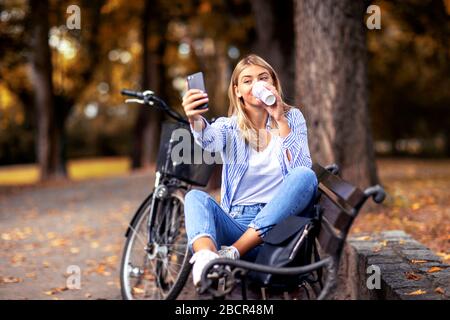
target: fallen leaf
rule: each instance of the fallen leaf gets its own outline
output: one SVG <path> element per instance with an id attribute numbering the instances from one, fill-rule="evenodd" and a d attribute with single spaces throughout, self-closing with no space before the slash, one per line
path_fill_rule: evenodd
<path id="1" fill-rule="evenodd" d="M 380 244 L 382 247 L 386 247 L 388 243 L 388 240 L 384 240 L 380 242 Z"/>
<path id="2" fill-rule="evenodd" d="M 80 251 L 80 249 L 75 247 L 71 247 L 73 248 L 70 248 L 70 252 L 73 254 L 78 254 Z"/>
<path id="3" fill-rule="evenodd" d="M 420 209 L 421 205 L 420 203 L 414 203 L 411 207 L 413 211 Z"/>
<path id="4" fill-rule="evenodd" d="M 421 279 L 422 277 L 413 272 L 406 272 L 405 274 L 407 279 L 416 281 Z"/>
<path id="5" fill-rule="evenodd" d="M 411 262 L 413 264 L 418 264 L 425 263 L 428 261 L 426 260 L 420 260 L 412 259 Z"/>
<path id="6" fill-rule="evenodd" d="M 92 241 L 90 245 L 91 247 L 91 248 L 95 249 L 99 247 L 99 242 L 95 241 L 93 241 L 93 243 Z"/>
<path id="7" fill-rule="evenodd" d="M 132 289 L 134 294 L 143 294 L 145 291 L 142 289 L 137 287 L 133 287 L 133 289 Z"/>
<path id="8" fill-rule="evenodd" d="M 46 235 L 49 240 L 56 238 L 57 234 L 54 232 L 48 232 Z"/>
<path id="9" fill-rule="evenodd" d="M 52 289 L 48 291 L 44 291 L 45 294 L 48 295 L 56 295 L 54 294 L 58 293 L 68 290 L 68 288 L 66 287 L 60 287 L 58 288 L 52 288 Z"/>
<path id="10" fill-rule="evenodd" d="M 21 254 L 22 253 L 18 253 L 14 255 L 13 256 L 10 261 L 15 266 L 20 266 L 26 259 L 25 255 Z"/>
<path id="11" fill-rule="evenodd" d="M 155 276 L 153 275 L 151 271 L 146 270 L 145 269 L 143 278 L 146 280 L 153 281 L 155 280 Z"/>
<path id="12" fill-rule="evenodd" d="M 2 239 L 3 240 L 8 241 L 12 240 L 12 238 L 11 234 L 7 233 L 2 233 L 1 237 Z"/>
<path id="13" fill-rule="evenodd" d="M 0 279 L 0 283 L 18 283 L 22 282 L 22 279 L 17 277 L 3 277 L 1 278 Z"/>
<path id="14" fill-rule="evenodd" d="M 26 276 L 27 278 L 36 279 L 36 273 L 34 272 L 29 272 L 31 273 L 26 273 Z"/>
<path id="15" fill-rule="evenodd" d="M 443 289 L 441 287 L 437 287 L 434 291 L 437 293 L 442 294 L 444 294 L 445 293 Z"/>
<path id="16" fill-rule="evenodd" d="M 425 291 L 421 289 L 405 294 L 408 295 L 421 295 L 426 294 L 426 291 Z"/>
<path id="17" fill-rule="evenodd" d="M 106 258 L 106 260 L 107 264 L 114 265 L 116 264 L 118 260 L 118 256 L 116 255 L 112 255 L 114 256 L 110 256 Z"/>
<path id="18" fill-rule="evenodd" d="M 62 247 L 67 245 L 68 244 L 68 240 L 62 238 L 59 238 L 52 240 L 50 243 L 51 246 L 54 247 Z"/>
<path id="19" fill-rule="evenodd" d="M 428 272 L 426 273 L 433 273 L 438 272 L 442 270 L 442 268 L 438 267 L 432 267 L 426 271 Z"/>
<path id="20" fill-rule="evenodd" d="M 436 254 L 441 257 L 443 261 L 445 261 L 450 260 L 450 254 L 444 252 L 440 252 Z"/>
<path id="21" fill-rule="evenodd" d="M 371 237 L 369 236 L 359 236 L 361 237 L 356 237 L 355 240 L 360 241 L 367 241 L 371 239 Z"/>

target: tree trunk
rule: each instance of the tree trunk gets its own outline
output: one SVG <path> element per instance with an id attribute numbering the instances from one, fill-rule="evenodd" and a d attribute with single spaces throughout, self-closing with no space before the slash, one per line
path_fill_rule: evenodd
<path id="1" fill-rule="evenodd" d="M 48 0 L 30 0 L 30 9 L 33 28 L 32 31 L 31 44 L 32 50 L 30 59 L 31 63 L 31 79 L 34 87 L 35 97 L 34 103 L 35 103 L 37 118 L 37 130 L 36 151 L 38 163 L 41 171 L 41 180 L 45 180 L 49 178 L 53 175 L 53 171 L 51 167 L 51 156 L 52 152 L 50 140 L 50 129 L 54 119 L 53 109 L 54 107 L 54 100 L 52 78 L 52 72 L 51 55 L 48 40 L 49 25 L 48 18 L 49 7 Z"/>
<path id="2" fill-rule="evenodd" d="M 209 68 L 208 74 L 216 76 L 209 83 L 213 90 L 212 95 L 209 92 L 210 99 L 216 103 L 214 107 L 218 110 L 223 107 L 223 110 L 218 114 L 227 114 L 228 106 L 227 88 L 229 79 L 228 76 L 229 65 L 226 53 L 226 44 L 222 41 L 218 40 L 216 43 L 217 49 Z M 215 167 L 207 185 L 205 191 L 210 193 L 221 187 L 221 177 L 222 165 L 217 164 Z"/>
<path id="3" fill-rule="evenodd" d="M 334 162 L 338 164 L 344 177 L 361 187 L 365 187 L 378 181 L 375 162 L 368 107 L 367 57 L 364 18 L 366 8 L 363 1 L 341 0 L 295 0 L 296 59 L 296 77 L 297 98 L 307 119 L 310 150 L 314 161 L 326 165 Z"/>
<path id="4" fill-rule="evenodd" d="M 255 23 L 256 38 L 252 47 L 253 52 L 261 56 L 273 66 L 280 78 L 283 89 L 284 97 L 287 103 L 291 104 L 295 104 L 295 70 L 294 66 L 295 56 L 294 52 L 295 44 L 295 36 L 293 22 L 293 0 L 287 0 L 281 1 L 273 0 L 252 0 L 251 5 Z"/>
<path id="5" fill-rule="evenodd" d="M 156 95 L 164 97 L 165 69 L 162 60 L 165 51 L 164 36 L 164 32 L 167 28 L 167 22 L 162 21 L 154 14 L 157 7 L 157 0 L 146 0 L 145 3 L 141 21 L 142 29 L 141 36 L 143 48 L 142 63 L 142 89 L 145 90 L 149 89 L 155 92 Z M 159 146 L 161 123 L 163 115 L 160 111 L 144 106 L 140 106 L 134 133 L 134 141 L 132 155 L 132 168 L 147 167 L 155 162 Z M 148 41 L 152 38 L 158 38 L 155 45 L 153 41 Z"/>
<path id="6" fill-rule="evenodd" d="M 67 137 L 65 129 L 65 125 L 70 114 L 72 108 L 74 104 L 73 100 L 65 96 L 56 95 L 55 98 L 54 120 L 50 128 L 50 139 L 52 147 L 52 152 L 50 160 L 50 164 L 54 176 L 57 177 L 62 178 L 67 176 L 67 171 L 66 167 L 67 161 L 66 147 L 67 143 Z"/>

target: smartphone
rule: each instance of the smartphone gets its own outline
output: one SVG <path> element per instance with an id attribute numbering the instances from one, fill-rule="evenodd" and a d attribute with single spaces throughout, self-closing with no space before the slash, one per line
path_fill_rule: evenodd
<path id="1" fill-rule="evenodd" d="M 204 79 L 202 71 L 197 73 L 193 74 L 187 76 L 188 88 L 189 89 L 197 89 L 201 90 L 206 93 Z M 208 108 L 208 103 L 205 103 L 193 109 L 195 110 Z"/>

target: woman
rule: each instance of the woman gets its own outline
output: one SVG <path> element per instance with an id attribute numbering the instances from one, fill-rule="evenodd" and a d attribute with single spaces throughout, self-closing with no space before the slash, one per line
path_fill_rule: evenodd
<path id="1" fill-rule="evenodd" d="M 185 217 L 189 248 L 194 252 L 192 259 L 194 284 L 198 285 L 205 265 L 210 261 L 220 257 L 253 260 L 267 231 L 287 216 L 299 214 L 309 205 L 315 194 L 317 187 L 317 179 L 311 168 L 311 160 L 308 147 L 306 123 L 302 114 L 299 110 L 284 103 L 281 97 L 282 91 L 277 74 L 269 64 L 257 55 L 249 55 L 241 60 L 233 71 L 228 91 L 230 105 L 227 117 L 220 117 L 213 124 L 209 124 L 205 118 L 200 115 L 209 109 L 193 110 L 198 106 L 208 102 L 207 94 L 195 89 L 188 90 L 184 96 L 182 105 L 190 123 L 195 140 L 205 151 L 220 152 L 223 161 L 221 199 L 220 205 L 206 192 L 194 189 L 187 193 L 185 199 Z M 265 81 L 264 86 L 276 96 L 276 102 L 270 107 L 252 95 L 252 87 L 258 81 Z"/>

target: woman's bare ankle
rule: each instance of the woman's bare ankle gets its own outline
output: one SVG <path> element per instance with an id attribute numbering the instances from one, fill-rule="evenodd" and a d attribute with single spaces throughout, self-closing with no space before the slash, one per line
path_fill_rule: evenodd
<path id="1" fill-rule="evenodd" d="M 215 252 L 217 252 L 217 248 L 216 248 L 214 243 L 210 238 L 205 236 L 205 237 L 198 238 L 193 244 L 192 247 L 194 252 L 197 252 L 201 250 L 209 250 Z"/>
<path id="2" fill-rule="evenodd" d="M 233 245 L 238 251 L 241 257 L 247 253 L 249 251 L 258 245 L 262 243 L 262 239 L 261 238 L 256 230 L 252 228 L 248 228 L 246 231 Z"/>

